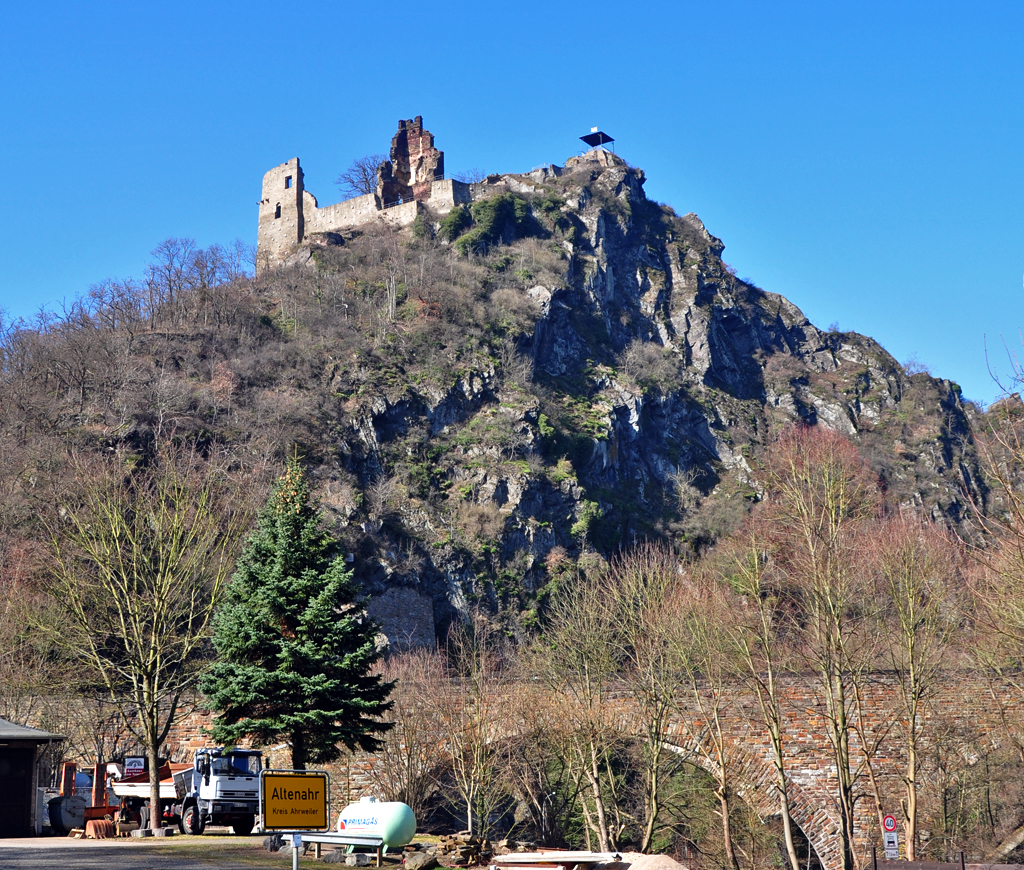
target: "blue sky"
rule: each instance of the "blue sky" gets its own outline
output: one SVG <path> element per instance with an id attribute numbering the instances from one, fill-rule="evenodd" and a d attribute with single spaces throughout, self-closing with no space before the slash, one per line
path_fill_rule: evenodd
<path id="1" fill-rule="evenodd" d="M 0 138 L 6 204 L 0 211 L 0 309 L 16 317 L 59 306 L 105 278 L 140 275 L 151 250 L 167 237 L 192 237 L 202 245 L 254 240 L 261 178 L 266 169 L 298 155 L 309 187 L 323 205 L 340 199 L 332 180 L 357 156 L 386 150 L 398 119 L 420 114 L 446 155 L 447 171 L 519 172 L 578 153 L 578 138 L 596 124 L 616 137 L 616 151 L 648 173 L 647 194 L 683 213 L 694 210 L 726 245 L 724 257 L 743 277 L 791 299 L 819 326 L 837 325 L 875 337 L 901 362 L 914 358 L 982 404 L 997 396 L 985 359 L 1006 371 L 1004 345 L 1020 348 L 1024 166 L 1024 3 L 648 2 L 476 3 L 224 3 L 206 2 L 11 4 L 0 37 Z"/>

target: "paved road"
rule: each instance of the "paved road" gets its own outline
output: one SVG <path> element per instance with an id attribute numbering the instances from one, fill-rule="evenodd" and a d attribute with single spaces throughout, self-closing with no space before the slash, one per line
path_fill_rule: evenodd
<path id="1" fill-rule="evenodd" d="M 16 839 L 0 839 L 0 870 L 124 870 L 177 870 L 215 868 L 219 870 L 253 870 L 259 868 L 290 869 L 290 853 L 270 854 L 261 848 L 262 837 L 176 837 L 164 841 L 129 839 L 113 841 L 74 840 L 66 838 L 48 837 Z M 306 867 L 315 866 L 311 858 L 299 862 Z"/>

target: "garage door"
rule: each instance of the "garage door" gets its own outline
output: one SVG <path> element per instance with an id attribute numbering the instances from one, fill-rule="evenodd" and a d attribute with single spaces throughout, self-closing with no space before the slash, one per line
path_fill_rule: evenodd
<path id="1" fill-rule="evenodd" d="M 30 749 L 0 749 L 0 838 L 27 836 L 31 834 L 32 775 L 34 760 L 34 751 Z"/>

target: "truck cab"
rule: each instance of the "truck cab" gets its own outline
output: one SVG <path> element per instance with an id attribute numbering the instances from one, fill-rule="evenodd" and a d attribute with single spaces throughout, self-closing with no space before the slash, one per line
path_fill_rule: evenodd
<path id="1" fill-rule="evenodd" d="M 259 808 L 259 794 L 262 753 L 254 750 L 213 748 L 197 750 L 192 768 L 175 775 L 175 787 L 180 804 L 178 815 L 180 829 L 187 834 L 201 834 L 208 824 L 230 826 L 236 834 L 245 835 L 252 831 Z"/>

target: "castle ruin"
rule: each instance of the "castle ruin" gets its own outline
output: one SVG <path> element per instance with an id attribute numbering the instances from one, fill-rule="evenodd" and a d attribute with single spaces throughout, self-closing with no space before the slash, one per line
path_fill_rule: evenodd
<path id="1" fill-rule="evenodd" d="M 282 264 L 301 243 L 319 234 L 334 233 L 382 219 L 393 226 L 409 226 L 426 207 L 437 216 L 446 214 L 457 204 L 468 203 L 473 199 L 469 184 L 444 177 L 444 153 L 434 147 L 434 136 L 424 129 L 421 115 L 411 120 L 399 120 L 398 131 L 391 141 L 390 158 L 378 167 L 376 191 L 328 206 L 320 207 L 315 196 L 305 189 L 302 170 L 297 157 L 270 170 L 264 175 L 259 212 L 256 267 L 260 270 Z"/>

